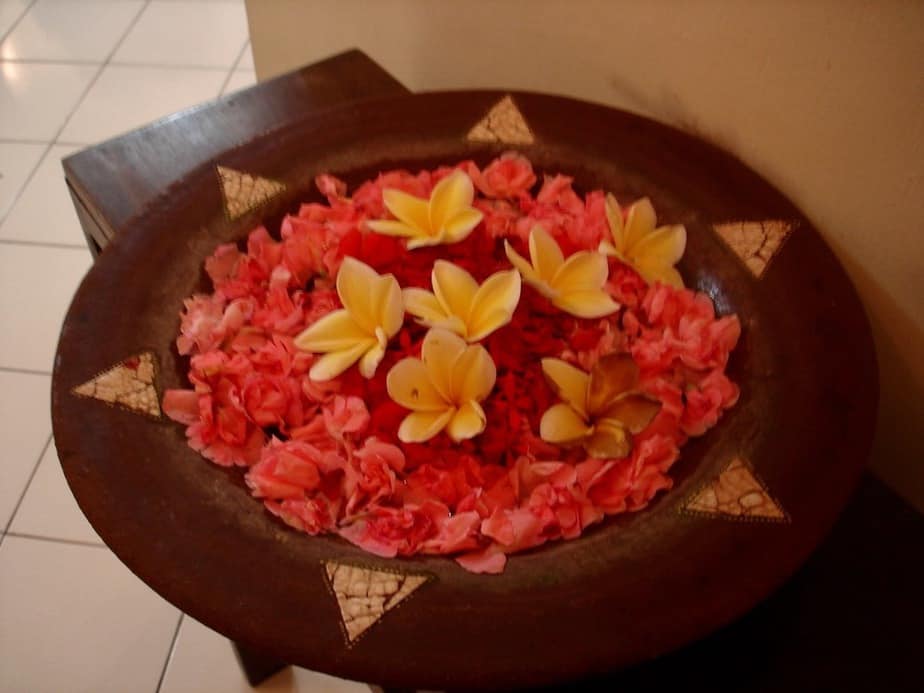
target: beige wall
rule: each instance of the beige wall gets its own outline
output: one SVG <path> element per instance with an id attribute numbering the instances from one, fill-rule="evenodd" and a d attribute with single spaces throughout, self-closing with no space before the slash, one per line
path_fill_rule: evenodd
<path id="1" fill-rule="evenodd" d="M 924 2 L 807 0 L 801 2 L 730 0 L 690 2 L 517 1 L 331 0 L 247 0 L 257 74 L 264 78 L 354 46 L 362 49 L 413 90 L 498 87 L 554 92 L 623 107 L 684 128 L 737 154 L 794 200 L 821 231 L 857 284 L 873 324 L 880 362 L 882 397 L 873 466 L 894 488 L 924 507 L 924 169 Z"/>

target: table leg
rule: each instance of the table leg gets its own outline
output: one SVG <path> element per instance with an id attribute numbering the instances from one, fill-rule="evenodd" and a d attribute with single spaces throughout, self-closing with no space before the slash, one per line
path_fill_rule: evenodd
<path id="1" fill-rule="evenodd" d="M 239 663 L 249 683 L 253 688 L 259 685 L 264 681 L 288 666 L 287 664 L 268 658 L 245 647 L 235 642 L 231 642 Z"/>
<path id="2" fill-rule="evenodd" d="M 105 233 L 96 221 L 88 211 L 72 188 L 68 184 L 68 189 L 70 193 L 78 219 L 84 234 L 86 241 L 94 260 L 98 257 L 102 250 L 108 242 Z"/>

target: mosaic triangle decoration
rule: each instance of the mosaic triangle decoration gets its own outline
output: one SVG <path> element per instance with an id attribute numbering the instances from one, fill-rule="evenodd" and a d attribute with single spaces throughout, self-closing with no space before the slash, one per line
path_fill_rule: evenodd
<path id="1" fill-rule="evenodd" d="M 96 399 L 111 405 L 160 419 L 161 413 L 157 391 L 155 386 L 156 370 L 154 355 L 150 352 L 145 352 L 126 359 L 99 374 L 90 380 L 72 389 L 72 393 L 77 396 Z"/>
<path id="2" fill-rule="evenodd" d="M 534 143 L 534 136 L 511 96 L 507 95 L 491 108 L 487 115 L 470 130 L 467 136 L 468 140 L 478 142 L 500 143 L 514 145 L 526 145 Z"/>
<path id="3" fill-rule="evenodd" d="M 226 214 L 230 220 L 234 220 L 259 207 L 286 189 L 285 183 L 253 175 L 223 166 L 217 166 L 216 170 L 220 181 Z"/>
<path id="4" fill-rule="evenodd" d="M 742 221 L 714 224 L 714 229 L 723 240 L 757 278 L 761 278 L 773 258 L 781 249 L 785 241 L 797 226 L 796 222 L 781 220 L 764 220 L 762 221 Z"/>
<path id="5" fill-rule="evenodd" d="M 737 456 L 725 468 L 717 478 L 707 484 L 695 493 L 684 503 L 682 510 L 688 513 L 720 519 L 733 519 L 775 522 L 789 522 L 789 517 L 778 502 L 772 498 L 766 487 L 749 465 Z"/>
<path id="6" fill-rule="evenodd" d="M 430 579 L 428 575 L 406 574 L 329 561 L 325 561 L 324 566 L 329 586 L 338 603 L 343 629 L 348 645 L 351 645 L 381 619 L 389 611 L 397 607 Z"/>

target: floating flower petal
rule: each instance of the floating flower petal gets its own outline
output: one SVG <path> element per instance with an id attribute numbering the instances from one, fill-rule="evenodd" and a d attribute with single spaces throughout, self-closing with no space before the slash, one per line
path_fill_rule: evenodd
<path id="1" fill-rule="evenodd" d="M 456 170 L 435 185 L 428 201 L 395 189 L 383 190 L 383 203 L 397 220 L 377 220 L 367 222 L 368 229 L 386 235 L 408 237 L 407 247 L 411 249 L 433 245 L 458 242 L 467 237 L 483 218 L 483 213 L 473 207 L 474 191 L 472 182 L 468 175 L 460 170 Z"/>
<path id="2" fill-rule="evenodd" d="M 574 408 L 564 403 L 559 403 L 549 408 L 544 414 L 540 423 L 540 435 L 542 439 L 553 444 L 569 446 L 580 443 L 594 431 L 588 424 L 584 417 L 580 416 Z"/>
<path id="3" fill-rule="evenodd" d="M 344 307 L 326 315 L 295 337 L 295 344 L 299 349 L 325 354 L 312 365 L 309 376 L 317 382 L 332 380 L 359 360 L 359 370 L 364 377 L 371 379 L 383 357 L 388 341 L 399 331 L 403 322 L 404 308 L 400 287 L 393 275 L 380 275 L 367 265 L 351 257 L 345 257 L 336 278 L 337 293 Z"/>
<path id="4" fill-rule="evenodd" d="M 469 342 L 479 341 L 509 322 L 519 301 L 521 289 L 520 274 L 515 270 L 502 271 L 491 275 L 480 287 L 468 272 L 448 261 L 437 259 L 432 272 L 433 293 L 418 288 L 404 289 L 405 310 L 417 317 L 420 323 L 431 327 L 438 326 L 458 334 Z"/>
<path id="5" fill-rule="evenodd" d="M 684 253 L 686 242 L 686 231 L 683 225 L 656 227 L 656 215 L 649 198 L 643 198 L 629 207 L 625 221 L 618 203 L 612 194 L 606 196 L 606 213 L 610 228 L 613 242 L 601 241 L 599 252 L 616 257 L 635 268 L 648 283 L 661 282 L 677 288 L 683 288 L 683 281 L 675 266 Z"/>
<path id="6" fill-rule="evenodd" d="M 559 359 L 542 359 L 542 370 L 549 384 L 562 402 L 547 409 L 540 422 L 540 435 L 543 440 L 558 445 L 567 446 L 581 444 L 592 457 L 603 459 L 626 457 L 632 450 L 631 436 L 641 432 L 660 411 L 660 403 L 634 390 L 638 383 L 639 369 L 629 355 L 609 354 L 599 360 L 589 374 Z"/>
<path id="7" fill-rule="evenodd" d="M 474 437 L 483 431 L 486 423 L 486 416 L 479 403 L 489 394 L 496 380 L 496 368 L 486 350 L 479 345 L 469 345 L 457 334 L 441 328 L 433 328 L 427 333 L 422 346 L 422 359 L 411 358 L 403 359 L 389 371 L 386 382 L 389 395 L 394 401 L 412 411 L 403 419 L 397 435 L 402 442 L 423 442 L 432 438 L 445 429 L 450 438 L 456 442 Z"/>
<path id="8" fill-rule="evenodd" d="M 606 258 L 598 252 L 580 251 L 565 259 L 557 242 L 540 226 L 536 226 L 531 230 L 529 240 L 530 260 L 528 261 L 517 253 L 506 240 L 505 247 L 507 257 L 520 273 L 524 281 L 532 286 L 559 308 L 573 315 L 584 318 L 599 318 L 613 313 L 620 307 L 603 288 L 608 276 L 608 269 Z"/>

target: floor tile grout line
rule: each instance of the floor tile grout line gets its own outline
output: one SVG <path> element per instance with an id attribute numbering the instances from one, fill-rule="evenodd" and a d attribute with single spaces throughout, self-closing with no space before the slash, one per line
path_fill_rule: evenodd
<path id="1" fill-rule="evenodd" d="M 0 43 L 6 40 L 18 26 L 23 19 L 37 2 L 37 0 L 31 0 L 31 1 L 6 32 L 0 36 Z"/>
<path id="2" fill-rule="evenodd" d="M 103 64 L 93 63 L 100 65 L 95 73 L 73 106 L 61 125 L 56 131 L 36 164 L 23 184 L 13 197 L 7 211 L 0 219 L 0 226 L 5 221 L 9 214 L 18 203 L 27 188 L 34 178 L 39 168 L 64 130 L 99 78 L 108 62 L 125 39 L 149 4 L 150 0 L 146 0 L 128 26 L 125 32 L 107 56 Z"/>
<path id="3" fill-rule="evenodd" d="M 62 65 L 89 66 L 98 65 L 103 62 L 103 58 L 97 59 L 55 58 L 22 57 L 18 58 L 6 58 L 0 57 L 0 65 L 6 64 L 25 65 L 33 64 L 38 65 Z"/>
<path id="4" fill-rule="evenodd" d="M 148 68 L 169 69 L 211 72 L 221 72 L 228 69 L 226 65 L 179 64 L 154 63 L 140 62 L 110 61 L 109 65 L 117 67 L 135 67 Z"/>
<path id="5" fill-rule="evenodd" d="M 7 144 L 48 144 L 48 140 L 42 139 L 35 139 L 25 138 L 19 139 L 7 137 L 0 137 L 0 143 Z"/>
<path id="6" fill-rule="evenodd" d="M 25 191 L 36 175 L 38 170 L 78 109 L 84 101 L 91 90 L 98 80 L 109 61 L 121 45 L 149 4 L 151 0 L 146 0 L 128 26 L 120 39 L 106 57 L 103 63 L 92 63 L 99 67 L 73 106 L 61 125 L 54 134 L 38 161 L 23 184 L 16 193 L 9 205 L 8 210 L 0 219 L 0 227 L 9 214 L 18 203 Z"/>
<path id="7" fill-rule="evenodd" d="M 51 371 L 45 371 L 15 367 L 0 366 L 0 372 L 19 373 L 19 374 L 36 375 L 48 376 L 52 375 Z"/>
<path id="8" fill-rule="evenodd" d="M 244 54 L 249 43 L 249 33 L 248 36 L 245 40 L 243 45 L 239 51 L 226 76 L 224 81 L 221 86 L 216 97 L 217 98 L 223 95 L 235 72 L 240 61 Z"/>
<path id="9" fill-rule="evenodd" d="M 22 184 L 16 191 L 4 212 L 0 216 L 0 228 L 2 228 L 3 224 L 16 205 L 35 176 L 51 149 L 54 145 L 54 141 L 50 142 L 40 141 L 35 144 L 44 145 L 44 149 Z"/>
<path id="10" fill-rule="evenodd" d="M 162 669 L 160 675 L 155 691 L 155 693 L 160 693 L 163 684 L 171 661 L 175 651 L 179 633 L 185 615 L 181 612 L 175 628 L 168 653 Z"/>
<path id="11" fill-rule="evenodd" d="M 98 81 L 103 72 L 115 54 L 124 42 L 150 4 L 150 0 L 146 0 L 126 28 L 122 35 L 107 55 L 94 76 L 73 107 L 61 126 L 55 134 L 53 140 L 55 143 L 63 133 L 77 111 L 85 100 L 92 89 Z"/>
<path id="12" fill-rule="evenodd" d="M 231 68 L 232 73 L 233 72 L 243 68 L 240 67 L 240 63 L 246 53 L 250 43 L 249 26 L 248 28 L 248 33 L 245 39 L 244 43 L 242 47 L 238 53 L 234 62 Z"/>
<path id="13" fill-rule="evenodd" d="M 35 241 L 18 239 L 4 238 L 0 237 L 0 245 L 14 245 L 36 247 L 42 247 L 62 249 L 82 249 L 86 250 L 86 243 L 72 243 L 74 244 L 46 241 Z"/>
<path id="14" fill-rule="evenodd" d="M 45 536 L 30 533 L 11 531 L 6 531 L 5 536 L 60 544 L 82 546 L 93 548 L 98 548 L 109 549 L 104 543 L 81 540 L 77 540 Z"/>
<path id="15" fill-rule="evenodd" d="M 54 435 L 50 433 L 33 467 L 26 483 L 3 530 L 3 535 L 0 539 L 0 546 L 9 533 L 10 528 L 36 474 L 41 461 L 52 442 Z"/>
<path id="16" fill-rule="evenodd" d="M 151 0 L 146 0 L 135 16 L 127 26 L 125 31 L 106 57 L 104 62 L 104 66 L 110 64 L 113 58 L 137 24 L 151 3 Z"/>
<path id="17" fill-rule="evenodd" d="M 55 133 L 55 134 L 50 142 L 39 141 L 35 144 L 45 144 L 45 148 L 34 167 L 33 167 L 20 188 L 16 192 L 3 215 L 0 218 L 0 228 L 21 199 L 26 190 L 33 180 L 53 147 L 57 144 L 57 137 L 61 135 L 64 125 Z M 79 99 L 78 104 L 85 98 L 86 94 L 99 75 L 99 70 L 89 85 Z M 65 125 L 74 113 L 73 109 L 68 115 L 63 124 Z"/>
<path id="18" fill-rule="evenodd" d="M 173 69 L 195 70 L 219 72 L 229 69 L 226 65 L 213 65 L 185 63 L 181 64 L 150 62 L 139 62 L 112 60 L 105 62 L 105 58 L 101 60 L 51 59 L 28 58 L 6 59 L 0 58 L 0 65 L 6 64 L 23 65 L 50 65 L 91 66 L 105 64 L 120 67 L 131 67 Z"/>
<path id="19" fill-rule="evenodd" d="M 37 63 L 42 64 L 75 64 L 87 66 L 99 65 L 97 71 L 69 113 L 61 126 L 49 142 L 41 139 L 23 143 L 45 144 L 46 146 L 39 159 L 13 197 L 6 212 L 0 218 L 0 227 L 21 198 L 54 146 L 65 142 L 59 142 L 60 136 L 99 78 L 106 66 L 113 64 L 117 65 L 121 63 L 112 63 L 112 59 L 151 2 L 151 0 L 146 0 L 130 23 L 121 37 L 106 57 L 103 63 L 91 61 L 20 60 L 10 61 L 0 60 L 0 65 L 4 62 L 13 62 L 19 64 Z M 171 66 L 156 64 L 136 64 L 140 67 L 173 67 L 177 69 L 197 69 L 218 72 L 226 68 L 213 66 Z M 32 0 L 1 40 L 5 40 L 38 1 Z M 23 242 L 22 245 L 44 245 L 50 247 L 83 247 L 82 245 L 52 244 Z M 91 146 L 82 143 L 77 146 Z M 225 82 L 231 78 L 229 74 Z"/>

